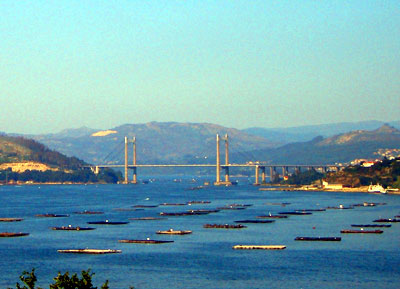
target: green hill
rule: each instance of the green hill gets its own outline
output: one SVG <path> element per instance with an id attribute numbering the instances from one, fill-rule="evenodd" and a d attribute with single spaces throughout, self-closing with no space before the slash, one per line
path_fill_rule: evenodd
<path id="1" fill-rule="evenodd" d="M 110 170 L 103 170 L 96 176 L 91 170 L 82 168 L 87 164 L 75 157 L 68 157 L 56 151 L 49 149 L 44 145 L 34 140 L 21 137 L 17 137 L 2 135 L 0 137 L 0 182 L 5 183 L 25 183 L 30 182 L 47 183 L 117 183 L 121 178 L 121 174 Z"/>
<path id="2" fill-rule="evenodd" d="M 31 161 L 45 164 L 55 168 L 66 170 L 75 170 L 80 168 L 86 164 L 86 163 L 74 157 L 68 157 L 56 151 L 51 150 L 42 144 L 34 140 L 22 137 L 0 136 L 0 164 L 5 163 L 10 163 Z"/>

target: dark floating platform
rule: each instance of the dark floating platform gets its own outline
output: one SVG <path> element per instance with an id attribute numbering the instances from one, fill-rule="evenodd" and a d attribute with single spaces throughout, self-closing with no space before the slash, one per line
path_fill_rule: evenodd
<path id="1" fill-rule="evenodd" d="M 93 211 L 83 210 L 85 211 L 78 212 L 74 212 L 74 214 L 87 215 L 103 214 L 104 214 L 104 212 L 98 211 Z"/>
<path id="2" fill-rule="evenodd" d="M 241 220 L 237 221 L 233 221 L 236 223 L 272 223 L 276 221 L 274 220 Z"/>
<path id="3" fill-rule="evenodd" d="M 28 236 L 29 234 L 30 233 L 14 232 L 1 232 L 0 235 L 0 237 L 4 238 L 13 237 L 17 237 Z"/>
<path id="4" fill-rule="evenodd" d="M 279 212 L 280 215 L 309 215 L 313 214 L 311 212 L 297 211 L 290 211 L 288 212 Z"/>
<path id="5" fill-rule="evenodd" d="M 187 203 L 161 203 L 160 206 L 183 206 L 187 205 Z"/>
<path id="6" fill-rule="evenodd" d="M 128 211 L 142 211 L 145 209 L 141 208 L 116 208 L 112 209 L 115 211 L 119 211 L 123 212 Z"/>
<path id="7" fill-rule="evenodd" d="M 361 229 L 359 230 L 341 230 L 341 231 L 342 234 L 347 233 L 354 233 L 358 234 L 356 233 L 365 234 L 381 234 L 384 232 L 381 230 L 365 230 Z"/>
<path id="8" fill-rule="evenodd" d="M 209 204 L 212 202 L 210 201 L 190 201 L 186 203 L 189 205 L 196 204 Z"/>
<path id="9" fill-rule="evenodd" d="M 350 209 L 354 209 L 354 206 L 344 207 L 346 206 L 340 205 L 338 206 L 331 207 L 333 206 L 326 207 L 326 209 L 334 209 L 343 210 Z"/>
<path id="10" fill-rule="evenodd" d="M 265 203 L 265 205 L 272 205 L 283 206 L 283 207 L 287 205 L 288 205 L 292 204 L 288 202 L 285 202 L 281 203 Z"/>
<path id="11" fill-rule="evenodd" d="M 129 220 L 143 221 L 156 220 L 166 220 L 166 218 L 150 217 L 140 217 L 136 218 L 129 218 Z"/>
<path id="12" fill-rule="evenodd" d="M 66 249 L 62 250 L 57 250 L 57 252 L 62 253 L 66 253 L 83 254 L 108 254 L 115 253 L 119 253 L 123 252 L 121 250 L 105 249 Z"/>
<path id="13" fill-rule="evenodd" d="M 190 234 L 193 232 L 189 230 L 178 230 L 168 229 L 170 230 L 160 231 L 155 232 L 158 234 L 162 234 L 177 235 L 183 235 Z"/>
<path id="14" fill-rule="evenodd" d="M 147 244 L 156 244 L 171 243 L 175 241 L 169 240 L 154 240 L 147 238 L 148 239 L 140 240 L 118 240 L 118 242 L 123 243 L 130 243 Z"/>
<path id="15" fill-rule="evenodd" d="M 37 217 L 52 218 L 65 217 L 69 217 L 69 215 L 67 214 L 36 214 L 35 216 Z"/>
<path id="16" fill-rule="evenodd" d="M 282 245 L 236 245 L 232 247 L 232 249 L 239 250 L 282 250 L 286 248 L 286 246 Z"/>
<path id="17" fill-rule="evenodd" d="M 23 220 L 23 218 L 0 218 L 0 222 L 18 222 Z"/>
<path id="18" fill-rule="evenodd" d="M 295 241 L 341 241 L 341 237 L 297 237 L 296 236 Z"/>
<path id="19" fill-rule="evenodd" d="M 50 228 L 53 230 L 57 230 L 74 231 L 84 231 L 93 230 L 96 228 L 86 227 L 80 227 L 78 226 L 74 227 L 70 225 L 68 226 L 54 227 Z"/>
<path id="20" fill-rule="evenodd" d="M 256 218 L 269 219 L 279 219 L 288 218 L 288 216 L 284 215 L 259 215 L 261 216 L 257 216 Z"/>
<path id="21" fill-rule="evenodd" d="M 218 210 L 244 210 L 245 208 L 245 207 L 229 206 L 225 206 L 223 207 L 217 207 Z"/>
<path id="22" fill-rule="evenodd" d="M 229 224 L 206 224 L 202 226 L 205 228 L 215 228 L 232 229 L 237 229 L 246 228 L 248 227 L 240 224 L 235 225 Z"/>
<path id="23" fill-rule="evenodd" d="M 322 212 L 327 210 L 323 208 L 319 208 L 321 209 L 310 209 L 296 210 L 296 212 Z"/>
<path id="24" fill-rule="evenodd" d="M 172 213 L 165 212 L 160 212 L 159 215 L 164 216 L 183 216 L 200 215 L 205 215 L 211 213 L 217 212 L 220 210 L 187 210 L 189 211 L 181 212 L 170 212 Z"/>
<path id="25" fill-rule="evenodd" d="M 380 228 L 387 228 L 392 226 L 393 225 L 387 224 L 368 224 L 364 225 L 360 224 L 353 224 L 350 226 L 355 227 L 365 227 Z"/>
<path id="26" fill-rule="evenodd" d="M 379 219 L 372 221 L 375 222 L 388 222 L 393 223 L 400 222 L 400 219 L 394 219 L 388 218 L 390 219 Z"/>
<path id="27" fill-rule="evenodd" d="M 89 224 L 108 225 L 122 225 L 127 224 L 130 222 L 112 221 L 106 220 L 104 221 L 95 221 L 87 222 Z"/>

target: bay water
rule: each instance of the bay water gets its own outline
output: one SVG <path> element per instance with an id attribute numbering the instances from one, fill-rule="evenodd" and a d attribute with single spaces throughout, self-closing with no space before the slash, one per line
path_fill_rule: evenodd
<path id="1" fill-rule="evenodd" d="M 0 218 L 9 217 L 24 218 L 21 222 L 0 222 L 0 232 L 27 232 L 30 236 L 14 238 L 0 238 L 0 288 L 14 288 L 20 274 L 35 268 L 39 286 L 47 288 L 58 272 L 78 273 L 89 268 L 94 272 L 94 284 L 98 286 L 108 279 L 110 288 L 337 288 L 400 288 L 400 223 L 393 223 L 391 228 L 383 228 L 384 234 L 340 234 L 341 229 L 352 229 L 350 224 L 373 224 L 373 220 L 380 218 L 392 218 L 400 213 L 400 196 L 357 193 L 306 191 L 301 192 L 279 191 L 261 191 L 246 178 L 239 179 L 238 185 L 227 187 L 206 186 L 199 188 L 204 180 L 198 179 L 196 183 L 190 178 L 177 182 L 171 177 L 161 177 L 147 184 L 133 185 L 48 185 L 0 186 Z M 248 228 L 238 229 L 204 229 L 203 224 L 234 224 L 237 220 L 253 219 L 257 216 L 289 211 L 353 205 L 364 202 L 386 203 L 373 207 L 355 207 L 351 209 L 331 209 L 302 216 L 290 216 L 286 219 L 279 219 L 269 224 L 245 224 Z M 252 204 L 243 210 L 223 210 L 205 215 L 165 217 L 161 220 L 142 221 L 128 219 L 141 217 L 160 217 L 159 212 L 181 212 L 193 209 L 211 210 L 232 204 Z M 97 255 L 61 254 L 57 250 L 79 248 L 114 249 L 123 250 L 120 254 Z M 233 250 L 232 246 L 238 244 L 265 245 L 286 245 L 287 249 L 276 251 L 254 250 Z M 298 236 L 316 237 L 321 236 L 342 237 L 341 242 L 303 242 L 293 240 Z M 155 245 L 118 243 L 122 239 L 143 239 L 173 240 L 175 242 Z M 156 231 L 171 229 L 178 230 L 192 230 L 193 234 L 180 236 L 156 235 Z M 96 227 L 91 231 L 53 231 L 52 226 L 67 226 Z M 130 221 L 125 225 L 88 225 L 90 221 Z M 210 203 L 175 206 L 159 206 L 163 203 L 186 203 L 192 201 L 209 201 Z M 36 214 L 69 214 L 62 218 L 37 218 Z M 101 215 L 73 214 L 84 210 L 105 212 Z M 133 209 L 135 205 L 158 205 L 154 208 Z"/>

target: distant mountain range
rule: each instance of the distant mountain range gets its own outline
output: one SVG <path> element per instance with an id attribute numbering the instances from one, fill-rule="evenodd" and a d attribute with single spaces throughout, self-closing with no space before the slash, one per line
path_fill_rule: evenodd
<path id="1" fill-rule="evenodd" d="M 378 151 L 384 149 L 400 148 L 400 132 L 394 127 L 400 127 L 400 121 L 392 122 L 390 126 L 378 121 L 369 122 L 347 123 L 280 129 L 268 129 L 256 128 L 241 130 L 230 128 L 208 123 L 199 123 L 153 122 L 142 124 L 127 124 L 104 130 L 98 130 L 85 127 L 65 130 L 55 134 L 33 135 L 26 136 L 34 139 L 68 156 L 73 156 L 93 164 L 122 164 L 124 159 L 124 137 L 131 139 L 135 136 L 137 145 L 137 162 L 142 164 L 149 163 L 215 163 L 216 145 L 215 134 L 229 135 L 230 159 L 231 163 L 241 163 L 249 161 L 264 161 L 270 163 L 293 164 L 307 163 L 312 164 L 322 164 L 338 162 L 347 162 L 356 158 L 379 158 Z M 129 144 L 129 162 L 132 162 L 132 144 Z M 223 157 L 223 140 L 221 146 L 221 153 Z M 297 141 L 288 143 L 293 140 Z"/>
<path id="2" fill-rule="evenodd" d="M 284 144 L 296 142 L 302 142 L 309 141 L 318 136 L 328 137 L 353 131 L 362 130 L 374 130 L 385 124 L 385 122 L 373 120 L 369 121 L 355 122 L 347 122 L 328 124 L 304 126 L 284 128 L 267 128 L 255 127 L 244 129 L 243 131 L 250 134 L 266 138 L 273 142 Z M 390 125 L 400 130 L 400 120 L 387 123 Z"/>
<path id="3" fill-rule="evenodd" d="M 215 124 L 203 123 L 150 122 L 145 124 L 127 124 L 106 130 L 96 130 L 83 127 L 75 130 L 65 130 L 57 134 L 35 135 L 28 136 L 45 144 L 51 148 L 70 156 L 75 156 L 88 162 L 96 164 L 103 163 L 123 163 L 124 136 L 132 139 L 135 135 L 137 146 L 137 163 L 185 163 L 194 159 L 198 161 L 215 162 L 209 158 L 215 156 L 216 146 L 216 134 L 224 135 L 228 133 L 230 140 L 230 151 L 235 152 L 242 152 L 265 148 L 276 147 L 278 144 L 261 137 L 251 135 L 237 129 L 223 127 Z M 132 144 L 129 144 L 129 154 L 132 155 Z"/>
<path id="4" fill-rule="evenodd" d="M 396 149 L 400 155 L 400 131 L 392 126 L 384 125 L 379 128 L 371 131 L 359 130 L 337 135 L 329 138 L 325 138 L 319 136 L 308 142 L 303 142 L 291 143 L 277 148 L 256 150 L 248 153 L 252 156 L 254 161 L 263 161 L 274 164 L 322 164 L 345 163 L 355 159 L 369 159 L 382 158 L 386 152 Z M 240 162 L 245 160 L 239 155 L 232 155 L 231 159 L 236 159 Z"/>

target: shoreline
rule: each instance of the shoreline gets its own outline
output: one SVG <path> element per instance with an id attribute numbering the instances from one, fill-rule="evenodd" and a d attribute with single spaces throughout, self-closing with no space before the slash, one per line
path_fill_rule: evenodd
<path id="1" fill-rule="evenodd" d="M 369 194 L 386 195 L 381 193 L 368 192 L 368 186 L 365 186 L 354 188 L 329 189 L 312 187 L 292 187 L 294 186 L 282 187 L 284 186 L 277 187 L 272 186 L 270 187 L 259 188 L 260 191 L 308 191 L 329 192 L 334 192 L 355 193 L 365 193 Z M 389 191 L 385 194 L 392 195 L 400 195 L 400 190 L 398 191 Z"/>

